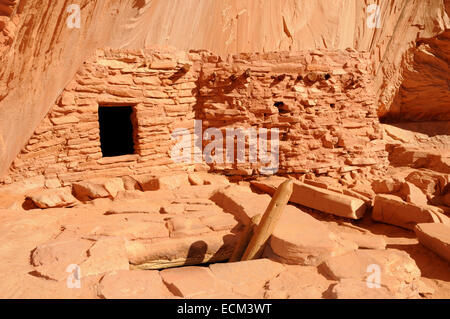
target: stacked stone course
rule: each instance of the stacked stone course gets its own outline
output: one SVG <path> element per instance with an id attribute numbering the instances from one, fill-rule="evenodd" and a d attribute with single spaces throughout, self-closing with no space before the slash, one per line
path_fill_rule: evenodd
<path id="1" fill-rule="evenodd" d="M 225 59 L 205 51 L 180 52 L 159 50 L 100 50 L 87 61 L 66 88 L 11 166 L 9 174 L 2 179 L 5 184 L 37 176 L 67 185 L 73 182 L 98 177 L 150 174 L 168 171 L 194 169 L 195 163 L 174 163 L 170 157 L 170 150 L 177 141 L 170 136 L 176 128 L 186 128 L 194 133 L 194 119 L 203 120 L 203 131 L 210 127 L 219 128 L 225 137 L 225 128 L 278 128 L 280 132 L 280 163 L 278 173 L 303 173 L 326 174 L 337 177 L 347 174 L 371 174 L 384 168 L 387 156 L 376 111 L 372 72 L 368 54 L 351 51 L 316 51 L 243 54 L 230 56 Z M 133 115 L 135 154 L 113 157 L 102 157 L 99 134 L 98 106 L 133 106 Z M 229 174 L 248 175 L 257 173 L 260 164 L 247 162 L 236 164 L 211 164 L 209 169 Z"/>

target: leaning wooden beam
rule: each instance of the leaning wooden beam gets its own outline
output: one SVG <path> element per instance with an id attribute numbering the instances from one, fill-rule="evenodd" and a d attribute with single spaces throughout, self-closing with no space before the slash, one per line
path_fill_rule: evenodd
<path id="1" fill-rule="evenodd" d="M 256 229 L 254 234 L 241 260 L 247 260 L 256 259 L 260 257 L 263 251 L 264 246 L 271 235 L 285 208 L 289 200 L 293 190 L 293 184 L 292 180 L 287 180 L 280 185 L 273 196 L 259 224 Z"/>
<path id="2" fill-rule="evenodd" d="M 238 242 L 235 247 L 231 257 L 228 262 L 236 262 L 240 260 L 254 233 L 261 219 L 262 214 L 257 214 L 251 218 L 251 221 L 246 225 L 245 226 L 242 232 L 242 234 Z"/>

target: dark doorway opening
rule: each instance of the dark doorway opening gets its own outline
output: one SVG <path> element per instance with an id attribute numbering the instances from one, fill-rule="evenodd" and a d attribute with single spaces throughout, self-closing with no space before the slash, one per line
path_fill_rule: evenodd
<path id="1" fill-rule="evenodd" d="M 131 106 L 99 106 L 98 113 L 99 117 L 101 150 L 104 157 L 119 156 L 134 153 L 133 128 L 131 117 L 133 110 Z"/>

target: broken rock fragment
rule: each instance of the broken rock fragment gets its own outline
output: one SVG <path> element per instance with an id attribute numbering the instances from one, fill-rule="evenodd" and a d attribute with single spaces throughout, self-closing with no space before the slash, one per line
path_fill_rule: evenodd
<path id="1" fill-rule="evenodd" d="M 105 197 L 113 198 L 117 195 L 119 191 L 125 191 L 123 180 L 120 178 L 100 178 L 91 180 L 73 183 L 73 193 L 79 200 L 84 201 L 91 200 L 97 198 L 107 198 Z"/>
<path id="2" fill-rule="evenodd" d="M 356 250 L 343 255 L 337 256 L 330 258 L 320 265 L 320 270 L 331 279 L 338 280 L 356 280 L 366 284 L 367 282 L 379 285 L 397 297 L 402 298 L 418 297 L 418 283 L 420 279 L 421 273 L 415 262 L 406 252 L 394 249 L 389 249 L 385 250 Z M 351 286 L 360 286 L 353 282 Z M 359 288 L 354 290 L 356 293 L 361 290 Z"/>
<path id="3" fill-rule="evenodd" d="M 411 183 L 407 182 L 406 182 L 401 185 L 400 193 L 405 201 L 416 205 L 427 205 L 428 203 L 427 197 L 418 187 Z"/>
<path id="4" fill-rule="evenodd" d="M 209 262 L 216 262 L 226 260 L 230 258 L 236 243 L 236 235 L 227 231 L 211 232 L 200 235 L 167 239 L 155 242 L 151 241 L 130 241 L 126 242 L 127 255 L 132 269 L 159 269 L 177 266 L 199 264 Z"/>
<path id="5" fill-rule="evenodd" d="M 286 269 L 278 275 L 267 282 L 264 297 L 272 299 L 318 299 L 323 298 L 323 295 L 334 281 L 329 280 L 319 273 L 316 267 L 311 266 L 289 265 L 285 265 Z"/>
<path id="6" fill-rule="evenodd" d="M 107 237 L 98 240 L 88 251 L 89 256 L 84 262 L 80 264 L 81 276 L 83 277 L 100 274 L 111 271 L 120 270 L 129 270 L 129 265 L 127 255 L 123 238 L 113 237 Z"/>
<path id="7" fill-rule="evenodd" d="M 243 261 L 231 263 L 219 263 L 210 265 L 209 268 L 214 276 L 225 285 L 231 288 L 233 292 L 243 295 L 251 297 L 257 296 L 258 292 L 262 291 L 265 283 L 274 278 L 283 271 L 285 270 L 285 267 L 280 263 L 267 259 L 257 259 L 253 260 Z"/>
<path id="8" fill-rule="evenodd" d="M 175 216 L 177 217 L 170 218 L 167 222 L 167 227 L 170 232 L 170 237 L 181 237 L 199 235 L 205 233 L 211 232 L 211 229 L 204 225 L 198 218 L 193 217 Z"/>
<path id="9" fill-rule="evenodd" d="M 56 239 L 35 247 L 37 248 L 31 254 L 31 261 L 36 271 L 40 276 L 58 281 L 66 279 L 69 274 L 66 270 L 71 264 L 80 265 L 87 257 L 87 250 L 93 245 L 92 241 L 81 239 L 70 239 L 64 240 Z"/>
<path id="10" fill-rule="evenodd" d="M 393 195 L 386 195 L 376 195 L 374 202 L 374 207 L 372 213 L 372 217 L 374 220 L 408 229 L 413 229 L 416 224 L 421 223 L 441 223 L 450 225 L 450 220 L 446 215 L 442 214 L 439 208 L 426 205 L 421 206 L 403 201 L 400 197 Z"/>
<path id="11" fill-rule="evenodd" d="M 339 233 L 339 237 L 345 240 L 353 242 L 361 249 L 386 249 L 386 242 L 382 236 L 373 235 L 369 233 L 355 233 L 345 232 L 343 233 Z"/>
<path id="12" fill-rule="evenodd" d="M 256 215 L 264 213 L 271 199 L 271 197 L 265 194 L 261 195 L 252 192 L 248 187 L 232 185 L 217 191 L 211 196 L 211 200 L 215 202 L 217 206 L 221 207 L 225 211 L 235 216 L 238 220 L 244 224 L 248 224 L 252 218 Z"/>
<path id="13" fill-rule="evenodd" d="M 99 296 L 108 299 L 152 299 L 173 298 L 173 296 L 164 284 L 158 271 L 151 271 L 135 270 L 131 271 L 127 270 L 118 270 L 107 274 L 102 278 L 99 284 Z"/>
<path id="14" fill-rule="evenodd" d="M 75 197 L 66 189 L 52 189 L 50 190 L 44 190 L 37 193 L 33 194 L 28 197 L 37 207 L 41 208 L 45 208 L 66 207 L 73 206 L 77 201 Z"/>
<path id="15" fill-rule="evenodd" d="M 187 267 L 166 269 L 160 272 L 162 279 L 172 293 L 176 296 L 187 298 L 195 297 L 196 295 L 213 293 L 221 289 L 218 281 L 208 267 L 192 266 Z"/>
<path id="16" fill-rule="evenodd" d="M 450 226 L 442 224 L 434 223 L 426 223 L 424 224 L 418 224 L 414 229 L 420 243 L 448 261 L 450 261 Z"/>
<path id="17" fill-rule="evenodd" d="M 350 278 L 340 280 L 336 285 L 333 286 L 330 297 L 337 299 L 396 299 L 395 295 L 389 291 L 386 287 L 382 286 L 379 288 L 369 288 L 366 281 L 358 279 Z"/>
<path id="18" fill-rule="evenodd" d="M 293 192 L 290 199 L 290 202 L 295 203 L 330 214 L 353 219 L 358 219 L 362 217 L 366 210 L 366 205 L 364 201 L 360 199 L 325 189 L 302 183 L 298 181 L 294 181 Z M 272 195 L 277 187 L 281 184 L 280 179 L 266 179 L 268 180 L 253 181 L 252 185 Z"/>
<path id="19" fill-rule="evenodd" d="M 310 265 L 314 266 L 319 264 L 328 257 L 338 255 L 352 250 L 357 249 L 357 245 L 351 242 L 347 242 L 343 246 L 343 241 L 338 241 L 338 237 L 329 230 L 323 223 L 309 215 L 294 207 L 289 205 L 285 210 L 269 241 L 273 253 L 280 257 L 283 262 L 290 264 Z"/>
<path id="20" fill-rule="evenodd" d="M 170 175 L 166 176 L 162 176 L 144 175 L 135 177 L 141 187 L 143 191 L 169 190 L 174 190 L 183 187 L 187 187 L 191 185 L 188 178 L 188 174 L 184 173 L 182 174 Z"/>

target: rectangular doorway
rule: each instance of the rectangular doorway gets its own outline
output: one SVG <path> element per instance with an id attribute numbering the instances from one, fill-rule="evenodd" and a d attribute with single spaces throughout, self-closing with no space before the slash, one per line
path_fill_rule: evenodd
<path id="1" fill-rule="evenodd" d="M 133 125 L 131 118 L 133 111 L 133 106 L 99 106 L 98 114 L 100 129 L 100 140 L 103 157 L 110 157 L 130 154 L 134 154 Z"/>

